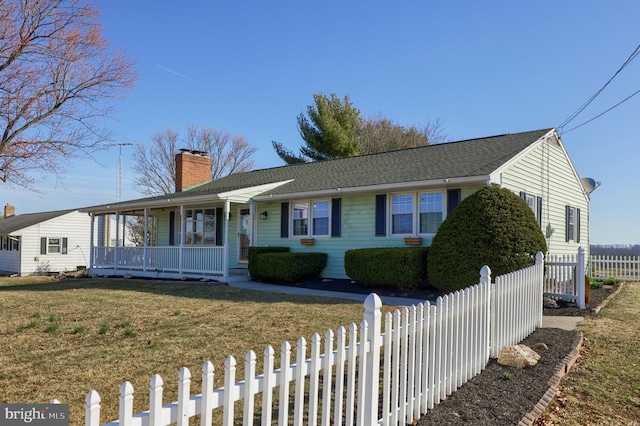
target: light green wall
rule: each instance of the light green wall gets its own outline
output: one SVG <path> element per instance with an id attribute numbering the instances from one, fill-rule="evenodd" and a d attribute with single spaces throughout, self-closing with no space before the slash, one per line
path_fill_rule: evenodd
<path id="1" fill-rule="evenodd" d="M 580 181 L 573 172 L 571 162 L 560 145 L 554 139 L 550 140 L 539 145 L 502 174 L 502 186 L 511 189 L 518 195 L 522 190 L 530 194 L 543 197 L 542 230 L 546 236 L 547 224 L 551 225 L 553 232 L 547 240 L 549 254 L 570 254 L 575 255 L 579 246 L 584 247 L 588 258 L 589 250 L 589 204 Z M 580 243 L 572 241 L 566 242 L 565 208 L 567 204 L 580 209 Z"/>
<path id="2" fill-rule="evenodd" d="M 316 237 L 313 246 L 302 246 L 298 238 L 280 238 L 281 203 L 277 202 L 258 204 L 257 212 L 268 211 L 268 220 L 258 220 L 258 237 L 255 245 L 262 246 L 285 246 L 296 252 L 326 252 L 328 256 L 328 263 L 322 275 L 329 278 L 348 278 L 344 270 L 344 255 L 347 250 L 363 248 L 394 247 L 406 247 L 403 237 L 381 236 L 375 236 L 375 194 L 348 196 L 342 198 L 341 237 Z M 470 188 L 465 188 L 461 191 L 463 199 L 477 191 L 481 186 Z M 422 246 L 430 246 L 432 239 L 423 237 Z"/>

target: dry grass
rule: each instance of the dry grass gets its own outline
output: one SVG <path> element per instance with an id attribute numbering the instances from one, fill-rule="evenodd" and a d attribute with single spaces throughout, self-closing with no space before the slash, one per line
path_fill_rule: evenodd
<path id="1" fill-rule="evenodd" d="M 257 372 L 262 371 L 261 360 L 265 346 L 272 345 L 279 359 L 280 344 L 288 340 L 294 348 L 299 336 L 309 340 L 314 332 L 323 333 L 328 330 L 362 321 L 362 303 L 335 299 L 304 297 L 237 290 L 224 285 L 193 283 L 104 279 L 81 279 L 57 281 L 44 277 L 0 278 L 0 366 L 0 403 L 46 403 L 54 399 L 70 404 L 71 425 L 84 425 L 84 400 L 88 391 L 96 389 L 102 397 L 102 423 L 117 419 L 119 389 L 124 381 L 130 381 L 136 393 L 134 412 L 147 411 L 149 382 L 153 374 L 161 374 L 165 383 L 165 402 L 177 400 L 177 378 L 180 368 L 187 366 L 192 373 L 192 394 L 200 393 L 202 364 L 207 360 L 213 361 L 216 373 L 216 386 L 222 386 L 224 358 L 232 354 L 238 362 L 237 377 L 242 378 L 245 355 L 248 350 L 255 350 L 259 361 Z"/>
<path id="2" fill-rule="evenodd" d="M 537 424 L 546 426 L 557 425 L 640 425 L 640 283 L 630 283 L 597 315 L 586 319 L 579 327 L 586 337 L 579 361 L 562 383 L 560 393 L 554 402 L 547 409 Z"/>

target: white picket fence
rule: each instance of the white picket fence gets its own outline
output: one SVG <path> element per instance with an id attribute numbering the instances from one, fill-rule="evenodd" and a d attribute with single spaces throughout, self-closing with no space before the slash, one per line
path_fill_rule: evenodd
<path id="1" fill-rule="evenodd" d="M 640 256 L 621 256 L 599 255 L 591 255 L 589 259 L 590 267 L 590 276 L 604 279 L 612 277 L 621 280 L 640 281 Z"/>
<path id="2" fill-rule="evenodd" d="M 330 330 L 325 333 L 324 348 L 319 334 L 313 334 L 308 359 L 306 339 L 298 339 L 295 364 L 291 361 L 291 346 L 286 341 L 281 348 L 279 369 L 274 369 L 275 351 L 269 346 L 264 350 L 264 374 L 256 375 L 256 354 L 251 350 L 246 355 L 244 381 L 236 381 L 236 360 L 229 356 L 224 363 L 224 387 L 214 389 L 214 367 L 209 361 L 203 365 L 201 395 L 191 396 L 191 373 L 184 367 L 179 374 L 177 403 L 162 405 L 163 379 L 157 374 L 150 381 L 150 410 L 133 415 L 133 386 L 127 381 L 121 386 L 119 420 L 107 425 L 132 426 L 187 425 L 193 417 L 200 416 L 200 425 L 211 425 L 213 410 L 221 408 L 224 426 L 236 424 L 235 402 L 242 401 L 242 425 L 287 425 L 391 425 L 410 424 L 484 369 L 491 357 L 496 357 L 503 345 L 515 344 L 542 325 L 543 254 L 538 252 L 534 266 L 500 277 L 492 285 L 489 267 L 482 267 L 479 284 L 439 298 L 435 305 L 422 303 L 388 313 L 382 321 L 380 297 L 372 293 L 365 300 L 364 319 L 359 328 L 353 323 L 348 330 L 340 326 L 336 335 Z M 94 390 L 87 394 L 85 426 L 100 426 L 100 395 Z M 262 412 L 258 418 L 256 407 Z"/>
<path id="3" fill-rule="evenodd" d="M 579 308 L 584 309 L 586 305 L 585 296 L 585 251 L 583 247 L 579 247 L 577 255 L 552 255 L 547 258 L 545 262 L 544 287 L 544 296 L 575 301 Z"/>

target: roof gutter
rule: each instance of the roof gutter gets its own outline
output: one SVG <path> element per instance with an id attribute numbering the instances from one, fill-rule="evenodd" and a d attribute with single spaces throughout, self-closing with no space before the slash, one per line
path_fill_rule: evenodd
<path id="1" fill-rule="evenodd" d="M 438 179 L 409 182 L 403 182 L 391 184 L 372 185 L 343 188 L 336 188 L 313 191 L 307 191 L 294 193 L 274 194 L 258 195 L 252 198 L 257 201 L 282 200 L 287 199 L 307 197 L 329 196 L 334 196 L 337 194 L 354 194 L 372 192 L 390 192 L 422 187 L 453 187 L 466 184 L 475 183 L 482 185 L 489 181 L 490 175 L 477 176 L 454 178 Z"/>

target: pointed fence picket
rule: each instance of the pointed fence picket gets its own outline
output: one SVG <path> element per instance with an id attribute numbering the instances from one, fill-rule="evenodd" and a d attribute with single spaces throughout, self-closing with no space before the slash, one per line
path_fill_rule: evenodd
<path id="1" fill-rule="evenodd" d="M 302 337 L 297 340 L 295 365 L 291 363 L 291 345 L 286 341 L 280 351 L 280 369 L 274 369 L 275 351 L 270 345 L 264 351 L 263 374 L 256 374 L 256 354 L 250 350 L 245 357 L 244 380 L 236 382 L 236 360 L 230 356 L 224 362 L 224 387 L 214 389 L 214 368 L 209 360 L 202 366 L 202 394 L 191 396 L 191 372 L 185 367 L 178 374 L 178 401 L 167 405 L 162 404 L 164 381 L 158 374 L 152 377 L 149 388 L 150 409 L 133 415 L 134 388 L 128 381 L 121 386 L 119 419 L 105 426 L 142 426 L 189 425 L 199 416 L 199 425 L 211 425 L 213 410 L 222 409 L 223 426 L 234 425 L 236 402 L 242 401 L 242 425 L 287 425 L 392 425 L 411 424 L 485 368 L 490 358 L 495 356 L 504 345 L 514 344 L 541 326 L 544 259 L 539 252 L 534 266 L 497 278 L 492 284 L 490 268 L 482 267 L 479 284 L 438 298 L 435 304 L 423 303 L 388 313 L 382 319 L 380 298 L 373 293 L 366 298 L 364 316 L 360 326 L 340 327 L 335 334 L 329 329 L 324 336 L 324 347 L 320 334 L 313 334 L 310 345 Z M 85 426 L 100 426 L 100 395 L 92 390 L 86 397 Z M 260 418 L 254 410 L 259 404 L 261 412 Z"/>

